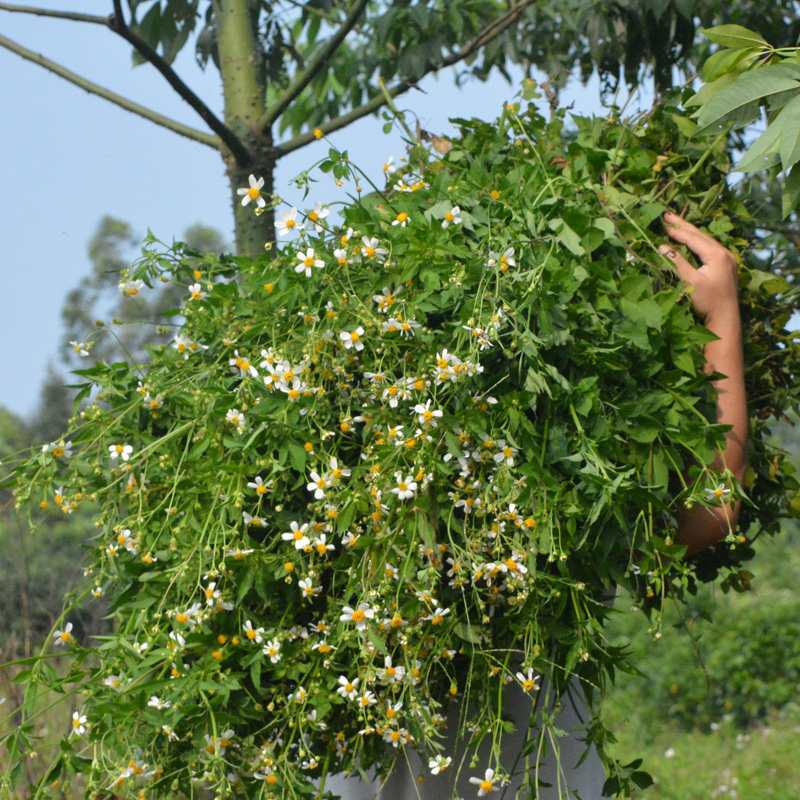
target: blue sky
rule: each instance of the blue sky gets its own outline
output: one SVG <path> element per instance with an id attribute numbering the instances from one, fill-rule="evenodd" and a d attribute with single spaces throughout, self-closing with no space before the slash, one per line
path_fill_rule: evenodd
<path id="1" fill-rule="evenodd" d="M 0 404 L 22 415 L 34 410 L 48 361 L 53 360 L 62 330 L 60 312 L 64 296 L 90 269 L 85 248 L 103 214 L 129 221 L 138 234 L 150 229 L 161 239 L 169 242 L 196 221 L 216 227 L 232 240 L 232 216 L 222 161 L 216 152 L 155 125 L 86 92 L 9 51 L 0 48 L 0 107 L 5 110 L 0 132 L 0 228 L 3 243 L 0 258 L 4 289 L 0 295 L 0 335 L 4 344 L 0 364 Z M 132 69 L 130 47 L 103 26 L 0 12 L 0 33 L 125 96 L 200 129 L 204 124 L 148 64 Z M 398 99 L 399 108 L 413 110 L 426 130 L 439 134 L 451 132 L 450 116 L 493 118 L 518 89 L 498 76 L 486 83 L 473 82 L 457 90 L 449 73 L 427 78 L 420 88 Z M 369 117 L 331 136 L 331 140 L 377 180 L 388 156 L 402 157 L 404 148 L 399 136 L 382 134 L 382 120 Z M 223 115 L 217 70 L 200 71 L 188 46 L 176 62 L 176 70 L 218 115 Z M 301 195 L 288 186 L 289 179 L 325 154 L 328 145 L 320 141 L 280 161 L 275 190 L 291 202 L 301 204 Z M 576 83 L 562 97 L 581 113 L 601 112 L 596 84 L 585 89 Z M 109 14 L 111 2 L 32 2 L 28 5 Z M 308 201 L 332 202 L 345 196 L 323 175 Z"/>

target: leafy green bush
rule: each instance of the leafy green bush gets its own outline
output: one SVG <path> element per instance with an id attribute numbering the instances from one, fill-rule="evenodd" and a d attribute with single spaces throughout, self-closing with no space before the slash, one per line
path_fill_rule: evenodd
<path id="1" fill-rule="evenodd" d="M 134 795 L 144 783 L 154 796 L 190 795 L 199 783 L 220 796 L 273 797 L 312 792 L 313 780 L 337 770 L 390 769 L 405 747 L 417 747 L 433 766 L 447 764 L 438 731 L 454 697 L 473 709 L 461 729 L 491 741 L 494 766 L 507 726 L 500 712 L 506 680 L 535 694 L 543 674 L 554 697 L 577 675 L 591 700 L 626 657 L 604 641 L 605 598 L 613 583 L 625 585 L 641 600 L 686 592 L 700 576 L 673 542 L 675 502 L 709 503 L 706 490 L 729 478 L 704 468 L 724 439 L 702 350 L 712 335 L 694 320 L 683 290 L 657 250 L 668 199 L 699 215 L 715 211 L 708 230 L 735 248 L 729 211 L 747 213 L 723 192 L 727 162 L 722 140 L 689 142 L 682 131 L 691 124 L 669 105 L 638 122 L 576 118 L 577 136 L 564 136 L 562 116 L 545 121 L 532 105 L 506 108 L 497 123 L 461 120 L 462 136 L 442 160 L 417 147 L 386 189 L 345 206 L 342 231 L 327 228 L 323 211 L 283 211 L 283 228 L 300 239 L 255 261 L 150 247 L 123 286 L 166 278 L 186 287 L 183 324 L 171 345 L 151 348 L 150 364 L 100 364 L 78 372 L 99 392 L 71 429 L 72 459 L 41 451 L 19 468 L 16 487 L 19 503 L 49 501 L 56 486 L 69 510 L 97 502 L 99 533 L 86 584 L 59 621 L 53 642 L 78 658 L 67 680 L 83 680 L 90 759 L 77 734 L 66 740 L 41 785 L 62 772 L 86 772 L 88 790 Z M 794 349 L 776 364 L 766 357 L 788 341 L 778 281 L 743 267 L 743 302 L 752 321 L 750 381 L 772 378 L 755 400 L 755 445 L 747 491 L 757 504 L 748 519 L 772 526 L 797 486 L 783 456 L 764 441 L 768 415 L 797 404 Z M 66 626 L 76 604 L 96 591 L 106 595 L 119 628 L 90 650 L 79 647 Z M 734 535 L 703 566 L 708 575 L 736 566 L 749 552 Z M 630 772 L 604 753 L 608 733 L 595 715 L 588 729 L 621 792 Z M 344 181 L 353 169 L 345 155 L 332 150 L 322 169 Z M 33 744 L 30 730 L 20 726 L 8 743 L 20 760 Z M 553 722 L 544 715 L 531 730 L 530 753 L 548 738 Z M 28 675 L 29 688 L 56 681 L 41 662 Z M 244 200 L 261 200 L 254 178 Z"/>

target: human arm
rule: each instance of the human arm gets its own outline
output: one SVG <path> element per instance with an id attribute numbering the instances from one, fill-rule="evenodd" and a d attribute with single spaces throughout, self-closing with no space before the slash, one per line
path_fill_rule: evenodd
<path id="1" fill-rule="evenodd" d="M 720 373 L 726 376 L 714 382 L 718 395 L 717 422 L 733 426 L 725 433 L 726 441 L 724 450 L 718 451 L 710 467 L 717 471 L 729 470 L 738 482 L 743 482 L 747 464 L 747 435 L 748 423 L 744 381 L 741 327 L 738 300 L 737 267 L 735 257 L 717 241 L 677 215 L 668 213 L 664 216 L 669 236 L 675 241 L 686 245 L 700 260 L 701 266 L 696 268 L 671 246 L 663 245 L 659 250 L 672 261 L 680 278 L 693 288 L 690 299 L 694 311 L 705 326 L 720 338 L 705 346 L 706 371 Z M 684 506 L 678 506 L 676 542 L 687 546 L 687 556 L 694 555 L 721 540 L 736 526 L 742 500 L 708 508 L 698 505 L 689 510 Z"/>

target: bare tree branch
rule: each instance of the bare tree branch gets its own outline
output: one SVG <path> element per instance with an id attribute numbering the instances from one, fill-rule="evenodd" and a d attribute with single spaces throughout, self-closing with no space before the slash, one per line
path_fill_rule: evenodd
<path id="1" fill-rule="evenodd" d="M 0 2 L 0 10 L 12 12 L 25 13 L 40 16 L 50 17 L 107 25 L 107 17 L 66 11 L 43 9 Z"/>
<path id="2" fill-rule="evenodd" d="M 420 79 L 426 75 L 454 65 L 471 55 L 483 46 L 501 34 L 516 22 L 524 9 L 533 4 L 538 0 L 523 0 L 511 9 L 507 14 L 488 25 L 469 42 L 453 53 L 426 69 Z M 359 119 L 372 113 L 388 102 L 386 95 L 380 93 L 367 102 L 345 114 L 318 126 L 324 135 L 344 127 Z M 277 145 L 277 157 L 279 158 L 311 142 L 315 137 L 313 131 L 309 131 Z M 387 90 L 389 97 L 393 98 L 413 88 L 417 88 L 417 82 L 404 80 Z"/>
<path id="3" fill-rule="evenodd" d="M 219 150 L 221 145 L 221 140 L 205 132 L 190 127 L 155 112 L 90 81 L 82 77 L 40 54 L 35 53 L 25 48 L 8 38 L 0 35 L 0 45 L 26 59 L 43 67 L 85 90 L 109 101 L 129 111 L 185 137 Z"/>
<path id="4" fill-rule="evenodd" d="M 307 67 L 296 74 L 288 88 L 272 107 L 266 111 L 259 121 L 259 129 L 263 131 L 270 127 L 281 114 L 289 107 L 292 102 L 310 83 L 328 62 L 331 56 L 340 44 L 357 23 L 363 12 L 369 0 L 355 0 L 353 7 L 338 29 L 310 61 Z"/>
<path id="5" fill-rule="evenodd" d="M 166 61 L 135 32 L 128 27 L 124 19 L 120 0 L 113 0 L 114 13 L 107 18 L 108 27 L 127 41 L 150 63 L 161 73 L 173 89 L 191 106 L 226 145 L 240 164 L 248 164 L 252 159 L 250 152 L 237 136 L 228 128 L 182 80 Z"/>

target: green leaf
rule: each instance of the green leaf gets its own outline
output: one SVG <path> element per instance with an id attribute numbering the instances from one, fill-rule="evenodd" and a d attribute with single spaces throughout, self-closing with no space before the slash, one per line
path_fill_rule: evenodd
<path id="1" fill-rule="evenodd" d="M 742 74 L 710 100 L 702 109 L 699 116 L 697 134 L 714 129 L 721 129 L 724 124 L 731 122 L 741 124 L 754 120 L 754 110 L 757 117 L 757 104 L 762 100 L 776 93 L 793 89 L 800 89 L 800 67 L 786 62 L 766 67 Z"/>
<path id="2" fill-rule="evenodd" d="M 744 48 L 720 50 L 708 58 L 703 65 L 701 71 L 701 77 L 704 82 L 710 82 L 715 80 L 723 75 L 728 73 L 749 55 L 754 52 L 752 48 L 746 47 Z"/>
<path id="3" fill-rule="evenodd" d="M 548 227 L 553 230 L 560 242 L 572 253 L 579 256 L 585 255 L 586 251 L 582 245 L 580 237 L 563 219 L 558 218 L 548 222 Z"/>
<path id="4" fill-rule="evenodd" d="M 800 208 L 800 164 L 796 164 L 792 168 L 787 178 L 782 196 L 782 208 L 783 218 L 786 219 L 795 209 Z"/>
<path id="5" fill-rule="evenodd" d="M 705 29 L 698 31 L 712 41 L 725 47 L 734 48 L 770 47 L 769 43 L 759 34 L 741 26 L 732 24 Z"/>
<path id="6" fill-rule="evenodd" d="M 770 168 L 778 162 L 779 158 L 778 147 L 783 130 L 783 126 L 779 117 L 754 141 L 733 169 L 742 172 L 752 172 Z"/>
<path id="7" fill-rule="evenodd" d="M 653 328 L 660 330 L 662 323 L 662 310 L 660 305 L 653 299 L 645 299 L 634 302 L 622 297 L 621 304 L 622 310 L 626 317 L 638 324 L 643 324 L 649 328 Z"/>
<path id="8" fill-rule="evenodd" d="M 780 140 L 779 149 L 780 157 L 783 169 L 788 170 L 800 160 L 800 93 L 788 103 L 781 112 L 778 118 L 784 120 L 783 132 Z"/>

